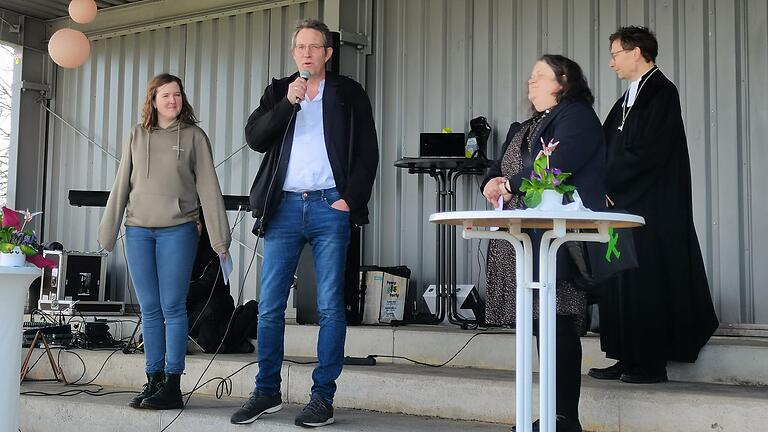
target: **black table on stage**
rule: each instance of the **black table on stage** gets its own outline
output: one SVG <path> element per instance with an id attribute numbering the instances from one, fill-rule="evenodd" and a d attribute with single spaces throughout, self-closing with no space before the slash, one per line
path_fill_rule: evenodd
<path id="1" fill-rule="evenodd" d="M 427 174 L 437 182 L 436 197 L 436 212 L 456 211 L 456 198 L 455 191 L 458 178 L 464 175 L 484 175 L 486 168 L 492 163 L 484 158 L 438 157 L 407 157 L 394 162 L 394 167 L 408 169 L 409 174 Z M 457 275 L 456 264 L 456 226 L 450 226 L 439 224 L 436 227 L 436 276 L 437 298 L 435 308 L 435 319 L 432 323 L 440 323 L 448 316 L 449 322 L 456 325 L 481 324 L 476 320 L 469 320 L 462 317 L 458 314 L 458 306 L 456 302 Z"/>

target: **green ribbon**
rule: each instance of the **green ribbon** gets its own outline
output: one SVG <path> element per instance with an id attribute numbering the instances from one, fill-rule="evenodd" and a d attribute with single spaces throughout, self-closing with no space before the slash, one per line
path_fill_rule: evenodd
<path id="1" fill-rule="evenodd" d="M 615 255 L 616 259 L 620 259 L 621 253 L 616 246 L 618 242 L 619 237 L 619 233 L 614 231 L 612 227 L 608 229 L 609 238 L 607 250 L 605 256 L 606 261 L 610 263 L 612 258 L 611 255 Z"/>

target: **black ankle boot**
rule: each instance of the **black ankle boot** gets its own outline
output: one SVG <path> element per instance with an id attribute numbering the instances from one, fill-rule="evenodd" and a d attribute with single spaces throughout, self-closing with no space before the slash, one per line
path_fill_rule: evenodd
<path id="1" fill-rule="evenodd" d="M 151 374 L 147 373 L 147 383 L 143 387 L 143 391 L 130 400 L 128 406 L 135 408 L 140 408 L 143 400 L 153 395 L 157 390 L 158 385 L 164 381 L 164 372 L 156 372 Z"/>
<path id="2" fill-rule="evenodd" d="M 158 390 L 151 396 L 144 399 L 141 404 L 141 408 L 153 409 L 156 410 L 179 409 L 183 407 L 183 402 L 180 387 L 180 374 L 165 374 L 165 380 L 158 385 Z"/>

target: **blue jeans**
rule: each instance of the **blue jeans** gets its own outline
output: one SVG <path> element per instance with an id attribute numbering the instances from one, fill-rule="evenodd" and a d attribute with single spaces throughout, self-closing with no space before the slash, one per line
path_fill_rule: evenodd
<path id="1" fill-rule="evenodd" d="M 130 274 L 139 302 L 142 315 L 146 373 L 164 372 L 168 374 L 181 374 L 184 370 L 188 329 L 186 302 L 191 274 L 197 249 L 199 234 L 195 223 L 186 223 L 178 226 L 159 228 L 146 228 L 134 226 L 125 226 L 126 252 Z"/>
<path id="2" fill-rule="evenodd" d="M 343 365 L 346 325 L 344 301 L 344 279 L 346 255 L 350 236 L 350 226 L 349 213 L 331 208 L 331 204 L 340 198 L 336 188 L 302 193 L 283 192 L 281 204 L 266 226 L 264 241 L 264 257 L 261 282 L 257 336 L 259 360 L 259 370 L 256 379 L 256 389 L 261 394 L 269 395 L 279 393 L 281 380 L 280 372 L 284 355 L 285 310 L 289 291 L 301 252 L 305 244 L 309 243 L 312 249 L 317 283 L 317 304 L 320 328 L 317 346 L 318 365 L 314 370 L 312 392 L 320 395 L 332 403 L 336 388 L 335 380 L 340 376 Z"/>

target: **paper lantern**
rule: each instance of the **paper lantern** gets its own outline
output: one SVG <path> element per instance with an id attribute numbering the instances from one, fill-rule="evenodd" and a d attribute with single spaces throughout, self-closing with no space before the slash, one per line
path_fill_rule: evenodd
<path id="1" fill-rule="evenodd" d="M 54 33 L 49 41 L 48 48 L 49 53 L 54 62 L 60 66 L 66 68 L 76 68 L 82 65 L 87 59 L 90 53 L 90 44 L 86 36 L 80 31 L 67 28 L 62 28 Z"/>
<path id="2" fill-rule="evenodd" d="M 72 0 L 69 5 L 68 9 L 70 17 L 76 22 L 82 24 L 90 23 L 95 17 L 97 13 L 97 6 L 94 0 Z"/>

